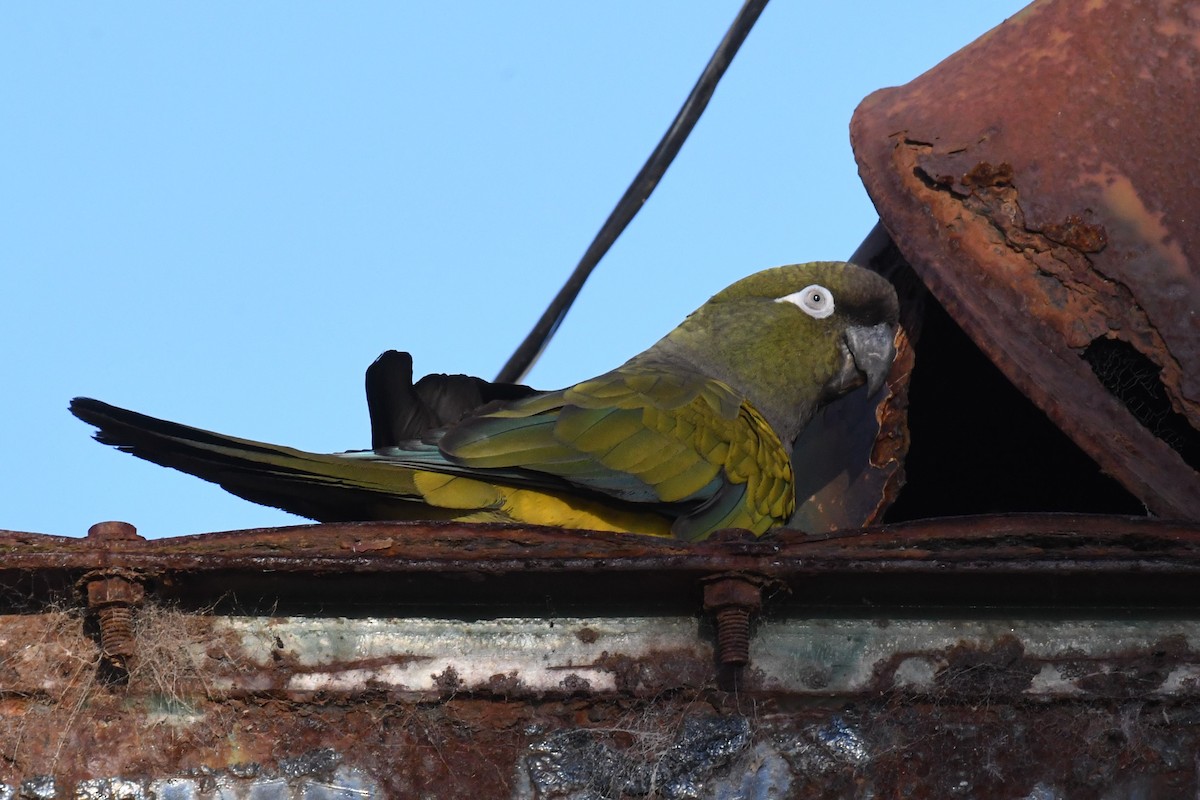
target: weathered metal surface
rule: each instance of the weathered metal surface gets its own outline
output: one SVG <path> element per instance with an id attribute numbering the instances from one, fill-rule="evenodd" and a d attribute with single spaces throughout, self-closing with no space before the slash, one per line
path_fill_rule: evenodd
<path id="1" fill-rule="evenodd" d="M 644 537 L 497 526 L 403 524 L 325 525 L 152 540 L 0 533 L 0 774 L 0 796 L 127 798 L 663 798 L 1019 797 L 1030 798 L 1191 797 L 1200 788 L 1193 754 L 1200 749 L 1200 526 L 1148 520 L 1063 515 L 940 520 L 815 538 L 791 531 L 763 539 L 725 537 L 695 545 Z M 131 617 L 133 650 L 123 682 L 107 681 L 81 578 L 100 569 L 136 577 L 147 593 Z M 710 607 L 753 607 L 760 586 L 762 609 L 750 631 L 747 665 L 733 683 L 717 659 L 715 624 L 703 612 L 706 585 Z"/>
<path id="2" fill-rule="evenodd" d="M 594 617 L 457 619 L 449 617 L 273 617 L 209 615 L 158 606 L 137 627 L 144 662 L 131 672 L 130 685 L 169 697 L 272 698 L 291 702 L 347 700 L 376 692 L 411 702 L 434 702 L 456 694 L 501 697 L 513 702 L 577 696 L 634 699 L 715 688 L 713 631 L 698 617 Z M 1200 622 L 1193 619 L 1162 619 L 1141 611 L 1122 619 L 1093 615 L 1076 618 L 1046 618 L 1008 610 L 996 620 L 967 615 L 948 618 L 917 610 L 914 616 L 888 620 L 843 609 L 802 617 L 780 611 L 759 623 L 750 644 L 752 669 L 740 676 L 738 692 L 767 695 L 867 698 L 897 690 L 968 696 L 997 689 L 993 683 L 1002 679 L 1009 699 L 1200 699 Z M 44 616 L 0 616 L 0 638 L 15 654 L 5 659 L 4 692 L 22 696 L 66 696 L 80 678 L 72 667 L 95 663 L 98 652 L 77 615 L 52 611 Z"/>
<path id="3" fill-rule="evenodd" d="M 53 619 L 22 624 L 27 640 L 20 641 L 9 619 L 0 628 L 8 646 L 54 648 L 42 668 L 66 665 L 76 680 L 6 688 L 0 724 L 0 780 L 15 786 L 52 775 L 63 796 L 104 797 L 292 797 L 643 797 L 655 785 L 658 797 L 874 797 L 900 786 L 908 797 L 1111 797 L 1114 785 L 1155 797 L 1185 797 L 1195 790 L 1196 623 L 1163 622 L 906 620 L 886 625 L 875 619 L 776 620 L 759 632 L 756 655 L 779 683 L 757 676 L 734 696 L 686 681 L 676 662 L 610 656 L 608 668 L 634 688 L 561 684 L 543 691 L 506 672 L 481 682 L 466 669 L 460 676 L 442 663 L 444 651 L 423 661 L 419 685 L 405 685 L 382 666 L 381 638 L 446 645 L 464 643 L 414 628 L 416 620 L 222 620 L 183 628 L 179 658 L 212 660 L 217 668 L 211 675 L 202 661 L 174 667 L 164 660 L 120 689 L 85 678 L 97 655 Z M 554 643 L 535 637 L 523 645 L 510 632 L 494 643 L 480 628 L 466 638 L 493 651 L 507 649 L 516 675 Z M 580 631 L 610 632 L 602 620 L 564 620 L 562 640 L 571 651 Z M 694 619 L 668 625 L 668 647 Z M 290 673 L 297 682 L 280 686 L 277 679 Z"/>
<path id="4" fill-rule="evenodd" d="M 1200 134 L 1194 118 L 1200 99 L 1200 17 L 1193 3 L 1162 0 L 1041 0 L 906 86 L 874 92 L 857 109 L 850 131 L 861 175 L 888 232 L 938 300 L 1006 375 L 1093 458 L 1160 516 L 1200 519 L 1200 230 L 1200 186 L 1196 181 Z"/>
<path id="5" fill-rule="evenodd" d="M 387 758 L 365 758 L 371 749 L 346 743 L 348 749 L 320 748 L 297 756 L 246 761 L 220 769 L 196 767 L 150 780 L 133 777 L 39 780 L 39 787 L 57 786 L 59 794 L 24 794 L 45 797 L 222 797 L 286 798 L 303 797 L 482 798 L 739 798 L 743 799 L 893 797 L 934 798 L 1185 798 L 1194 790 L 1194 746 L 1187 710 L 1124 706 L 1119 713 L 1084 706 L 1042 705 L 1020 708 L 990 701 L 971 704 L 910 696 L 841 712 L 817 705 L 794 709 L 768 702 L 758 703 L 753 714 L 715 712 L 709 701 L 666 699 L 652 706 L 597 710 L 580 703 L 559 705 L 539 716 L 517 707 L 508 714 L 507 745 L 491 735 L 479 701 L 457 699 L 429 708 L 414 707 L 406 720 L 392 710 L 339 714 L 331 706 L 303 709 L 310 726 L 347 729 L 371 715 L 374 725 L 353 732 L 389 750 Z M 250 709 L 228 728 L 236 739 L 267 718 Z M 274 728 L 282 736 L 298 733 L 287 717 Z M 173 734 L 160 732 L 158 742 L 169 743 Z M 1030 764 L 1045 765 L 1031 776 Z"/>
<path id="6" fill-rule="evenodd" d="M 608 612 L 660 613 L 701 608 L 702 581 L 717 574 L 741 572 L 776 585 L 774 602 L 856 604 L 951 598 L 958 602 L 1046 603 L 1067 600 L 1114 605 L 1170 596 L 1179 604 L 1200 603 L 1200 531 L 1195 524 L 1110 516 L 1010 515 L 929 520 L 819 536 L 780 530 L 760 539 L 723 539 L 693 544 L 655 537 L 500 525 L 444 523 L 349 523 L 215 533 L 163 539 L 106 541 L 0 531 L 0 609 L 74 594 L 78 580 L 99 568 L 140 577 L 156 598 L 199 608 L 217 603 L 255 612 L 265 605 L 280 611 L 351 609 L 389 603 L 502 607 L 513 613 L 577 613 L 599 607 Z M 1120 583 L 1097 583 L 1096 575 L 1121 575 Z M 320 593 L 314 593 L 302 577 L 320 578 Z"/>
<path id="7" fill-rule="evenodd" d="M 768 574 L 841 570 L 941 569 L 946 566 L 1038 572 L 1180 569 L 1200 569 L 1200 524 L 1139 517 L 1060 514 L 1009 514 L 932 519 L 817 535 L 783 529 L 755 538 L 721 533 L 706 541 L 693 543 L 661 537 L 491 523 L 407 522 L 332 523 L 223 532 L 153 539 L 104 540 L 0 530 L 0 569 L 85 571 L 102 568 L 187 573 L 243 568 L 265 571 L 328 573 L 392 572 L 489 575 L 509 573 L 552 575 L 579 570 L 594 575 L 649 571 L 703 576 L 731 570 L 761 570 Z M 647 591 L 662 594 L 662 586 L 646 586 Z"/>

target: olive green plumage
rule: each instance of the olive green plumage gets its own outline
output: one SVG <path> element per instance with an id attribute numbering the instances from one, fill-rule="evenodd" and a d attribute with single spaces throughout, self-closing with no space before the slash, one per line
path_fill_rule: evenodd
<path id="1" fill-rule="evenodd" d="M 377 434 L 373 450 L 321 455 L 209 433 L 82 398 L 72 401 L 72 413 L 99 428 L 95 438 L 138 456 L 213 481 L 239 496 L 324 521 L 367 519 L 423 519 L 494 520 L 659 534 L 698 540 L 721 528 L 738 527 L 760 533 L 787 520 L 796 506 L 790 447 L 818 408 L 865 383 L 877 390 L 890 366 L 898 302 L 888 282 L 872 272 L 836 261 L 769 269 L 739 281 L 713 297 L 654 346 L 612 371 L 556 392 L 515 391 L 413 439 L 383 445 Z"/>

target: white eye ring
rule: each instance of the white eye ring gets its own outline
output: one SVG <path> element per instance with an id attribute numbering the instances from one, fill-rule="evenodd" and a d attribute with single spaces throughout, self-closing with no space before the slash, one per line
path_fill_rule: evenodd
<path id="1" fill-rule="evenodd" d="M 793 304 L 815 319 L 823 319 L 833 314 L 835 307 L 833 295 L 828 289 L 818 284 L 812 284 L 797 292 L 778 298 L 774 302 L 788 302 Z"/>

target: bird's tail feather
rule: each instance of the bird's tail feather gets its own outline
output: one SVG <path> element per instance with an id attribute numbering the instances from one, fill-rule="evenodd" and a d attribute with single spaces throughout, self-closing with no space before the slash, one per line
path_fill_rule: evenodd
<path id="1" fill-rule="evenodd" d="M 94 439 L 154 463 L 177 469 L 219 485 L 242 498 L 324 522 L 370 519 L 436 518 L 438 510 L 421 503 L 421 495 L 412 482 L 412 469 L 367 459 L 349 459 L 335 455 L 318 454 L 219 434 L 144 415 L 88 398 L 74 398 L 69 409 L 79 419 L 98 428 Z"/>

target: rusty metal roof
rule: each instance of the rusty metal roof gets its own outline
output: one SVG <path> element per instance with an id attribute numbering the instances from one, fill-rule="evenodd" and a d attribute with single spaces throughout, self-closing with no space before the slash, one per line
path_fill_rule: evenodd
<path id="1" fill-rule="evenodd" d="M 1154 0 L 1098 0 L 1082 6 L 1069 0 L 1040 0 L 907 85 L 872 93 L 857 109 L 850 129 L 862 177 L 889 234 L 938 300 L 1007 377 L 1105 469 L 1161 516 L 1200 519 L 1200 229 L 1200 186 L 1196 180 L 1200 133 L 1194 118 L 1200 99 L 1200 24 L 1193 3 Z"/>

